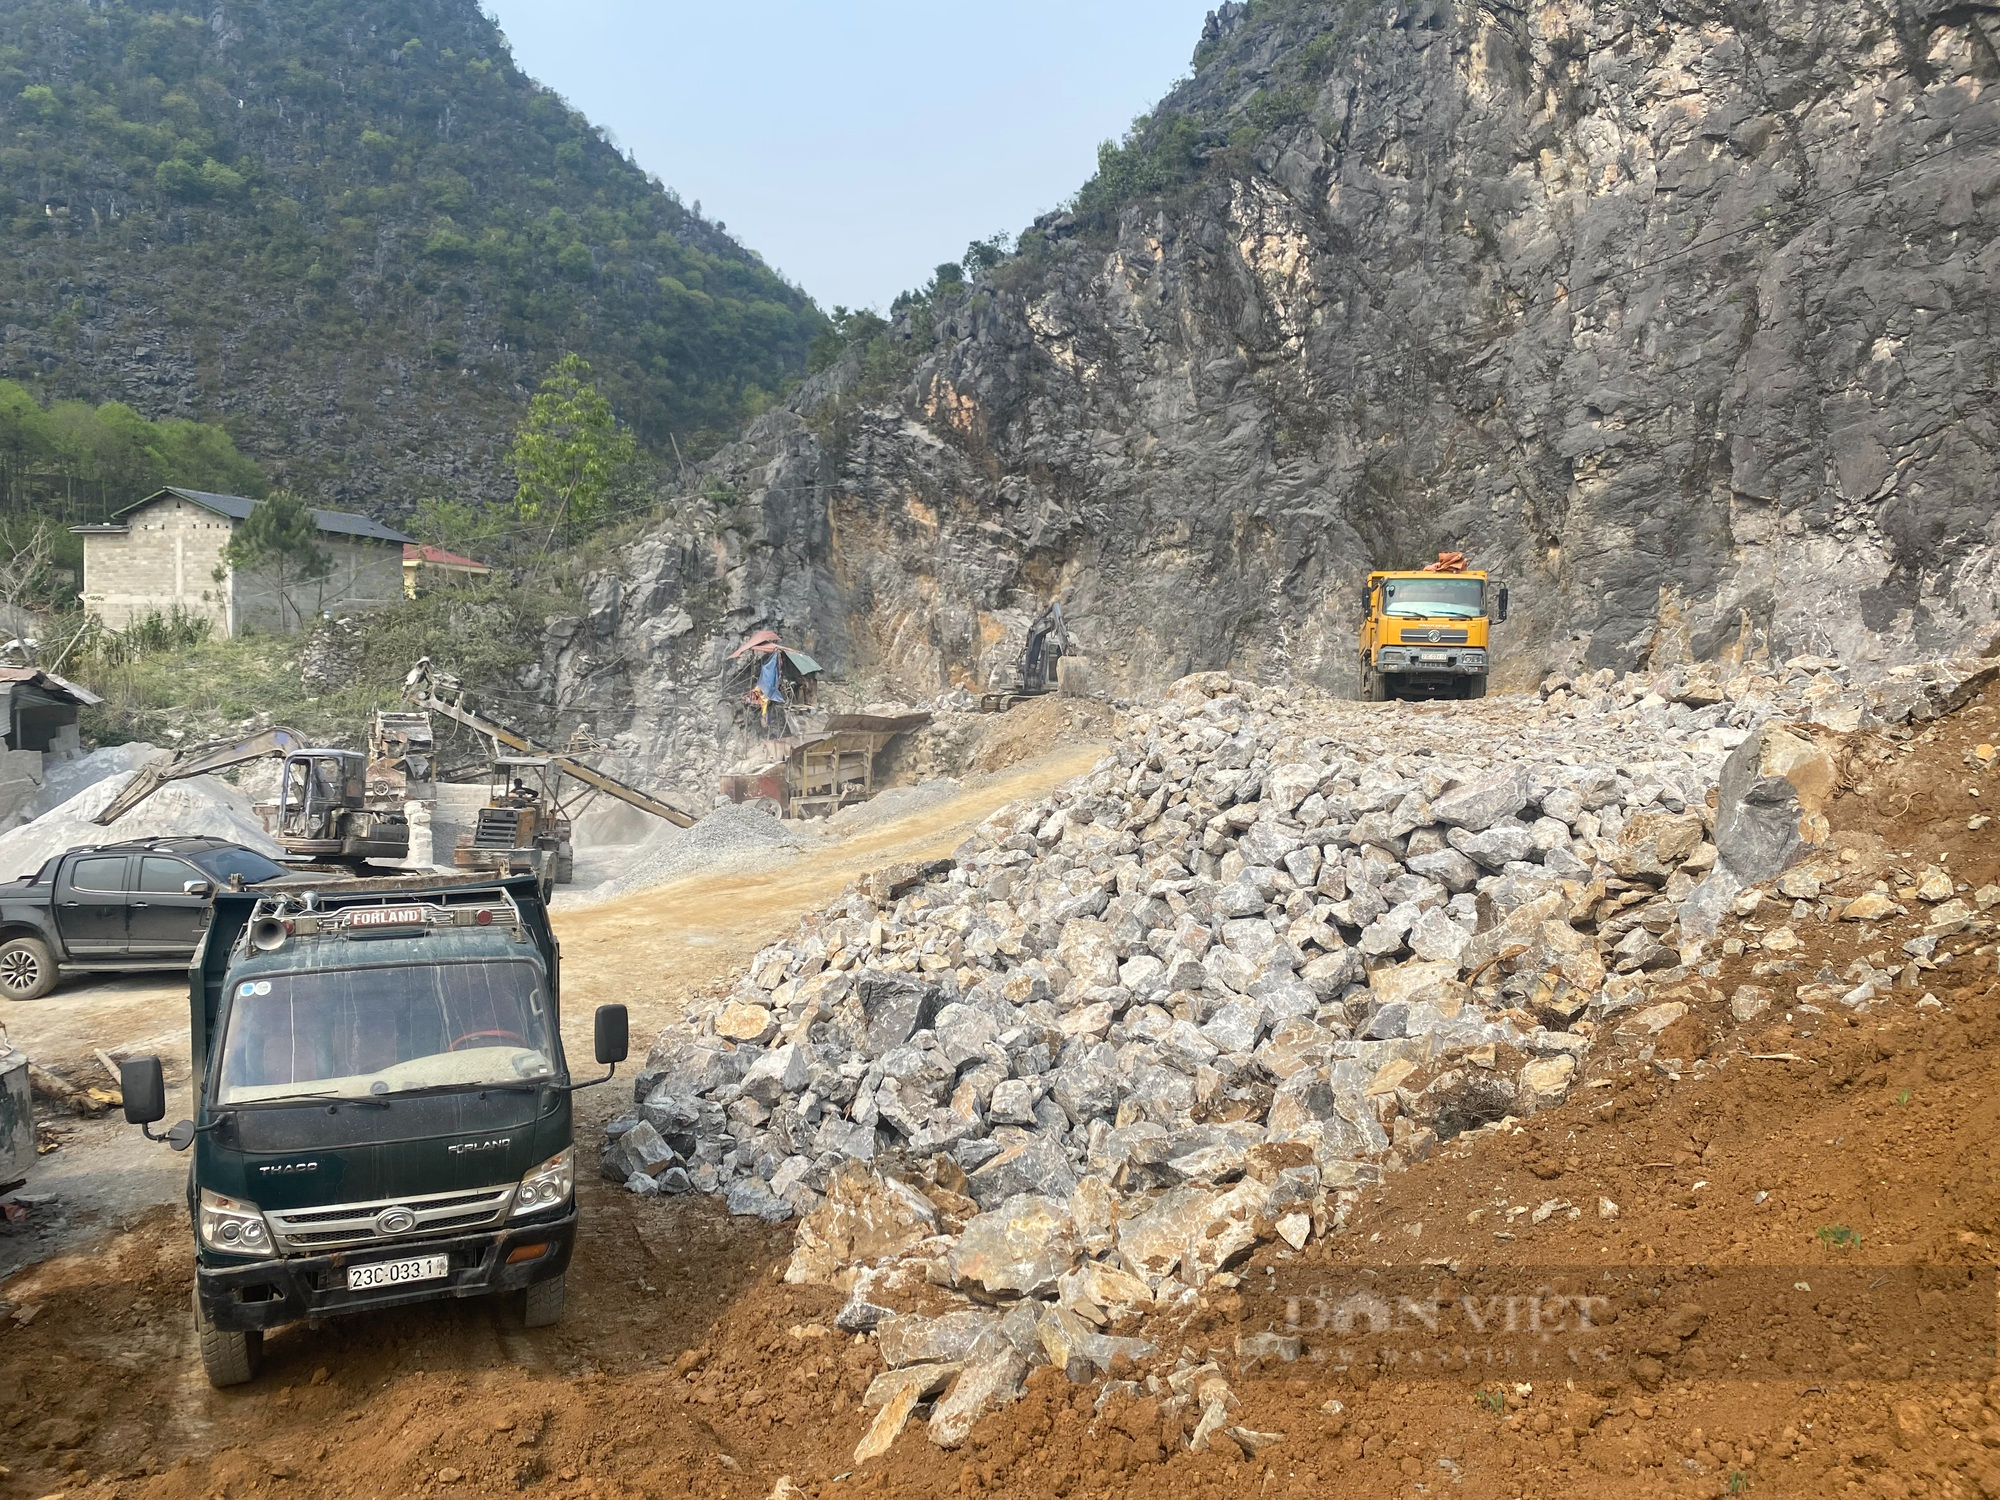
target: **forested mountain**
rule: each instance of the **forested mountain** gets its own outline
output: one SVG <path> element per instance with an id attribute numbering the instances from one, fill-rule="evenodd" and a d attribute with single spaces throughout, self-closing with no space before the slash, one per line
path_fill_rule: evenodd
<path id="1" fill-rule="evenodd" d="M 46 396 L 123 400 L 146 415 L 220 419 L 272 477 L 331 503 L 397 513 L 422 495 L 491 498 L 508 490 L 498 457 L 538 375 L 567 350 L 584 355 L 623 420 L 657 453 L 709 451 L 804 372 L 808 344 L 825 323 L 805 295 L 627 160 L 589 121 L 519 72 L 497 27 L 468 0 L 7 0 L 0 11 L 0 376 L 31 383 Z"/>

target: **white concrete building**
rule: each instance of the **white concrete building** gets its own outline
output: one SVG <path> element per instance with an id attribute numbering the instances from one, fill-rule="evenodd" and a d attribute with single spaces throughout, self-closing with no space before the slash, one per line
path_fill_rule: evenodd
<path id="1" fill-rule="evenodd" d="M 175 609 L 212 620 L 221 634 L 289 628 L 324 611 L 351 611 L 389 604 L 404 596 L 404 549 L 413 539 L 368 517 L 345 512 L 315 509 L 320 545 L 332 561 L 325 578 L 287 584 L 282 606 L 276 576 L 268 569 L 240 575 L 223 564 L 223 552 L 235 530 L 259 502 L 245 498 L 169 487 L 119 512 L 108 523 L 71 528 L 83 538 L 84 566 L 81 598 L 87 612 L 115 631 L 151 614 L 168 615 Z"/>

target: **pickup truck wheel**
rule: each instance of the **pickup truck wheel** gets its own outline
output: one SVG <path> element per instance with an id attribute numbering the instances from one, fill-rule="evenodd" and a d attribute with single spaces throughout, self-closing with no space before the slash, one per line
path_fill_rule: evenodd
<path id="1" fill-rule="evenodd" d="M 60 974 L 47 945 L 37 938 L 23 936 L 11 939 L 0 945 L 0 991 L 10 1000 L 23 1001 L 38 998 L 53 989 Z"/>
<path id="2" fill-rule="evenodd" d="M 203 1368 L 212 1387 L 223 1388 L 247 1383 L 255 1377 L 261 1362 L 263 1335 L 260 1331 L 234 1332 L 218 1329 L 202 1312 L 198 1290 L 193 1297 L 193 1310 Z"/>
<path id="3" fill-rule="evenodd" d="M 524 1326 L 531 1328 L 549 1326 L 558 1322 L 562 1316 L 566 1298 L 566 1272 L 529 1286 L 524 1293 Z"/>

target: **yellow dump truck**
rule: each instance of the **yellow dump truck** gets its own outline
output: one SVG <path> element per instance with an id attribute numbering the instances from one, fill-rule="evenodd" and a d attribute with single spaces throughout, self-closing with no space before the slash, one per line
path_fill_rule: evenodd
<path id="1" fill-rule="evenodd" d="M 1362 695 L 1371 702 L 1399 698 L 1481 698 L 1486 693 L 1490 655 L 1490 625 L 1507 618 L 1508 590 L 1485 573 L 1468 569 L 1462 554 L 1442 554 L 1438 563 L 1414 572 L 1380 571 L 1369 574 L 1364 588 L 1360 644 Z"/>

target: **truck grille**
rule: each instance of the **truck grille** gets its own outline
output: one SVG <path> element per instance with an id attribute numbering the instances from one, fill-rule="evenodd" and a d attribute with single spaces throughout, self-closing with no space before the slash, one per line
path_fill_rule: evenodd
<path id="1" fill-rule="evenodd" d="M 1469 632 L 1463 629 L 1427 628 L 1401 631 L 1401 642 L 1408 644 L 1463 644 L 1469 642 Z"/>
<path id="2" fill-rule="evenodd" d="M 276 1243 L 281 1250 L 313 1251 L 380 1244 L 495 1224 L 503 1218 L 514 1197 L 513 1184 L 474 1191 L 390 1199 L 289 1211 L 266 1211 Z M 412 1223 L 397 1232 L 383 1232 L 377 1220 L 394 1208 L 407 1211 Z"/>

